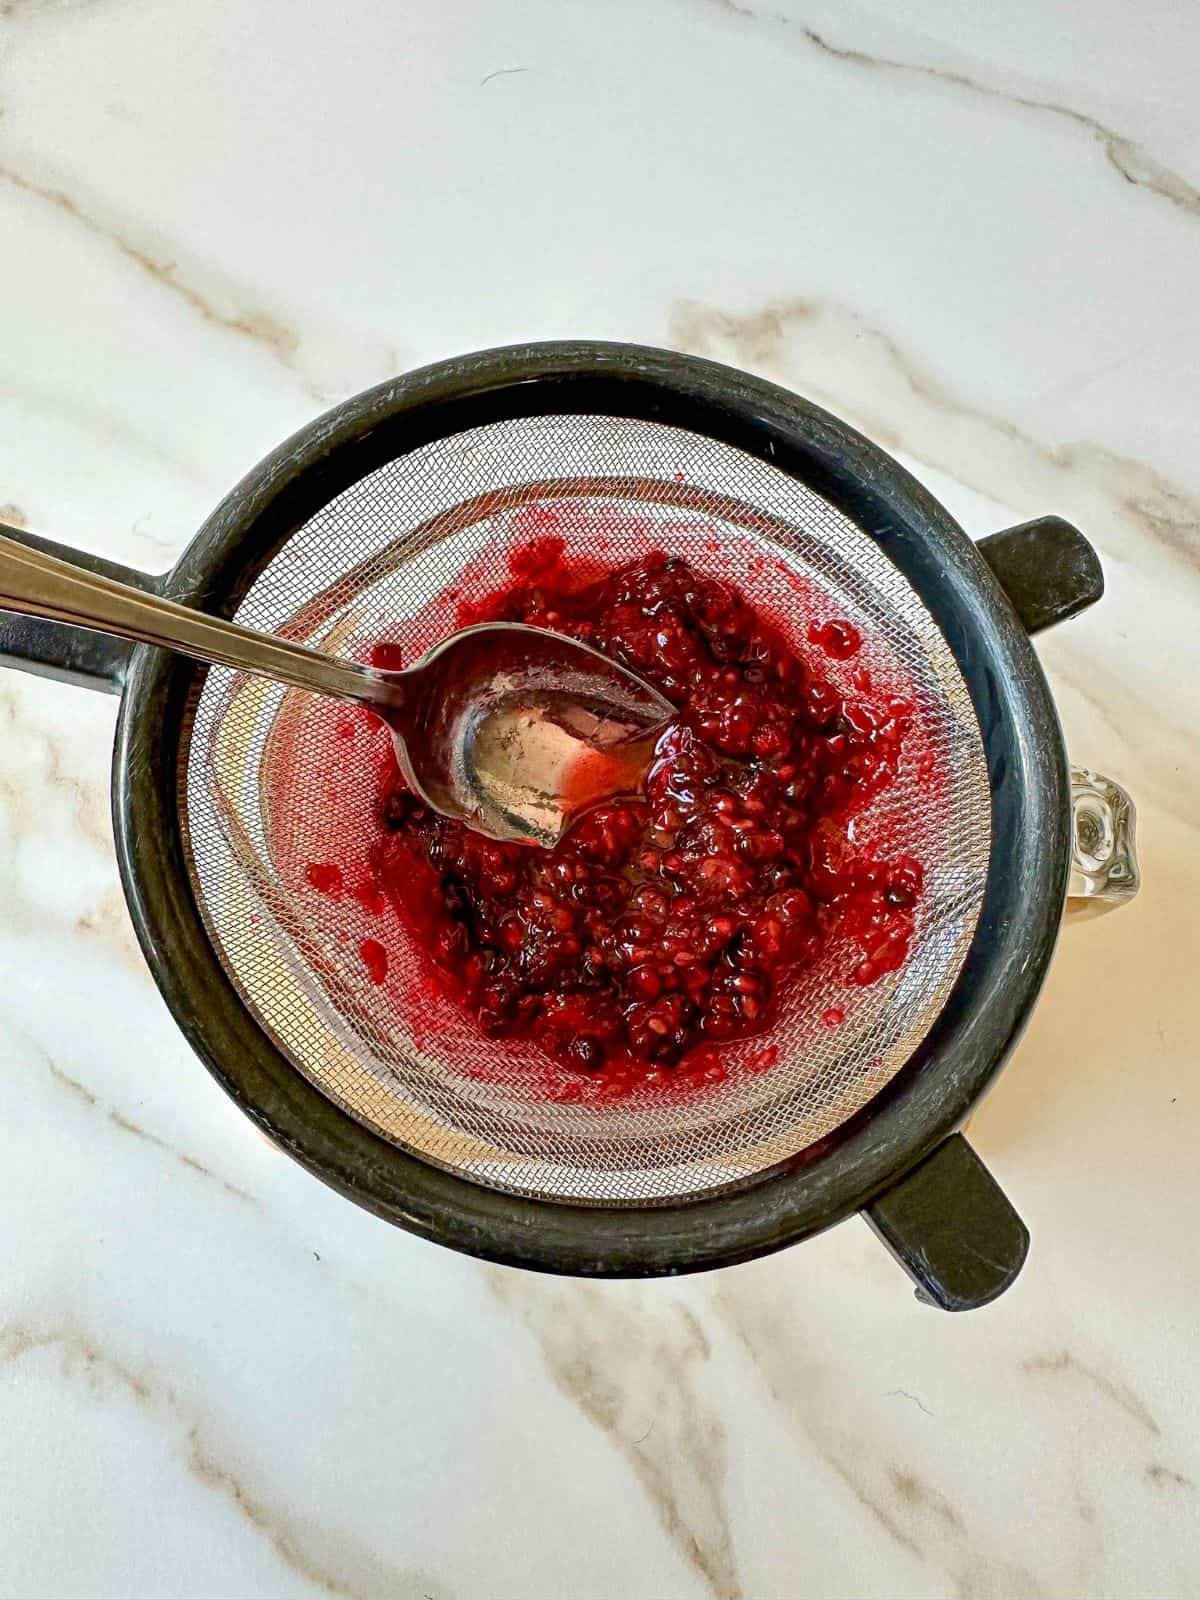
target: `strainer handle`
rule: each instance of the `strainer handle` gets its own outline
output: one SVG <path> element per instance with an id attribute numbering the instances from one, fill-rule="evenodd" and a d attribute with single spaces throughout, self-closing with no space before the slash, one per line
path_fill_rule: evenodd
<path id="1" fill-rule="evenodd" d="M 1033 635 L 1072 617 L 1102 598 L 1104 587 L 1103 571 L 1096 550 L 1079 530 L 1059 516 L 1047 515 L 982 538 L 976 547 L 1011 602 L 1027 632 Z"/>
<path id="2" fill-rule="evenodd" d="M 947 1311 L 973 1310 L 992 1301 L 1011 1285 L 1022 1267 L 1030 1245 L 1027 1228 L 971 1146 L 961 1134 L 952 1134 L 913 1170 L 871 1203 L 862 1214 L 916 1285 L 917 1299 Z"/>
<path id="3" fill-rule="evenodd" d="M 212 665 L 220 665 L 299 688 L 356 701 L 395 707 L 401 698 L 396 684 L 368 667 L 331 657 L 285 639 L 261 634 L 224 619 L 185 607 L 163 596 L 122 581 L 110 571 L 91 569 L 53 552 L 54 547 L 8 536 L 17 531 L 0 528 L 0 607 L 57 624 L 86 629 L 176 651 Z"/>
<path id="4" fill-rule="evenodd" d="M 35 616 L 0 610 L 0 664 L 56 681 L 115 694 L 122 692 L 131 652 L 128 641 Z M 164 579 L 132 569 L 87 552 L 60 545 L 26 530 L 0 521 L 0 534 L 20 544 L 68 559 L 85 568 L 148 591 L 160 588 Z"/>

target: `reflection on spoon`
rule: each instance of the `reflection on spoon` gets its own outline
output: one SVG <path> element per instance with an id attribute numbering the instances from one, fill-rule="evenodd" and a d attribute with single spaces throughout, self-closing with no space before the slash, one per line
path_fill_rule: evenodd
<path id="1" fill-rule="evenodd" d="M 402 768 L 411 786 L 439 811 L 458 817 L 489 837 L 553 846 L 581 810 L 615 795 L 635 792 L 653 757 L 656 743 L 675 714 L 672 705 L 644 680 L 592 647 L 551 631 L 519 624 L 494 622 L 463 630 L 426 654 L 408 673 L 420 677 L 423 694 L 379 711 L 391 727 Z"/>
<path id="2" fill-rule="evenodd" d="M 478 814 L 510 824 L 514 833 L 551 847 L 579 813 L 602 799 L 635 792 L 652 760 L 662 728 L 646 730 L 612 717 L 597 717 L 575 705 L 558 714 L 547 706 L 525 707 L 506 705 L 483 716 L 464 747 Z"/>

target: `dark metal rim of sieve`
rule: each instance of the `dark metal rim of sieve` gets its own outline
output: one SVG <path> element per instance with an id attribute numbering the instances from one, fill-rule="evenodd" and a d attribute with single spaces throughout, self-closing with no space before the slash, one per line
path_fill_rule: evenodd
<path id="1" fill-rule="evenodd" d="M 135 927 L 155 979 L 191 1044 L 236 1103 L 275 1142 L 333 1188 L 391 1223 L 483 1258 L 542 1270 L 600 1276 L 645 1276 L 699 1270 L 747 1259 L 800 1239 L 862 1209 L 913 1273 L 922 1258 L 933 1298 L 951 1307 L 989 1300 L 1015 1276 L 1028 1244 L 1024 1228 L 956 1130 L 999 1070 L 1040 989 L 1058 932 L 1069 870 L 1069 771 L 1053 700 L 1017 612 L 1054 620 L 1099 597 L 1095 554 L 1072 529 L 1089 575 L 1060 579 L 1058 596 L 1038 593 L 1038 552 L 1006 573 L 1007 595 L 977 549 L 935 499 L 887 454 L 828 413 L 781 388 L 715 363 L 656 349 L 604 343 L 554 343 L 501 349 L 438 363 L 354 397 L 306 426 L 248 474 L 213 513 L 160 586 L 184 602 L 230 616 L 258 574 L 293 532 L 344 489 L 386 462 L 445 435 L 515 417 L 571 413 L 639 418 L 711 435 L 793 475 L 854 520 L 906 576 L 936 621 L 961 668 L 983 735 L 993 807 L 992 856 L 976 935 L 950 998 L 911 1060 L 869 1105 L 817 1145 L 731 1192 L 649 1207 L 588 1206 L 509 1195 L 427 1163 L 376 1135 L 336 1106 L 295 1069 L 255 1022 L 215 955 L 190 886 L 179 814 L 181 757 L 189 706 L 203 669 L 142 646 L 120 656 L 107 641 L 93 664 L 77 639 L 69 677 L 108 676 L 123 692 L 114 759 L 113 812 L 121 872 Z M 996 1260 L 962 1290 L 937 1284 L 939 1251 L 953 1279 L 954 1230 L 997 1235 Z"/>

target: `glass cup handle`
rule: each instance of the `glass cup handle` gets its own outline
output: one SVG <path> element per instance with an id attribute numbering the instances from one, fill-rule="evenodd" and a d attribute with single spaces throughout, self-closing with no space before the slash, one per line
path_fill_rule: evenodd
<path id="1" fill-rule="evenodd" d="M 1129 795 L 1118 783 L 1094 771 L 1071 766 L 1072 856 L 1067 905 L 1068 916 L 1074 917 L 1099 915 L 1132 899 L 1141 884 L 1136 854 L 1136 809 Z"/>

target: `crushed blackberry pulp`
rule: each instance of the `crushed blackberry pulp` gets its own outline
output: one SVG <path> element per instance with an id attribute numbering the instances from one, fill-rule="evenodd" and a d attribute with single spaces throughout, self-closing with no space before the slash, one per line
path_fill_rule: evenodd
<path id="1" fill-rule="evenodd" d="M 679 709 L 639 793 L 591 809 L 553 850 L 495 842 L 432 812 L 407 790 L 393 762 L 381 768 L 377 837 L 370 847 L 367 893 L 386 896 L 425 954 L 433 980 L 489 1038 L 530 1040 L 571 1072 L 560 1098 L 577 1098 L 589 1077 L 613 1094 L 686 1076 L 722 1078 L 722 1047 L 769 1031 L 796 976 L 827 956 L 844 960 L 847 987 L 870 985 L 905 963 L 923 881 L 919 862 L 855 844 L 852 821 L 894 778 L 914 712 L 908 699 L 875 691 L 867 671 L 853 670 L 849 689 L 834 686 L 824 662 L 851 662 L 863 643 L 855 626 L 833 615 L 812 623 L 803 654 L 734 587 L 658 550 L 601 575 L 566 560 L 561 540 L 545 537 L 513 553 L 508 586 L 460 606 L 457 621 L 510 620 L 553 629 L 600 648 L 650 681 Z M 387 951 L 370 939 L 361 956 L 374 982 L 387 978 Z M 337 892 L 326 863 L 311 863 L 307 880 L 318 893 Z M 768 1043 L 750 1062 L 765 1071 L 776 1057 Z M 820 1020 L 840 1026 L 842 1009 L 828 1008 Z"/>

